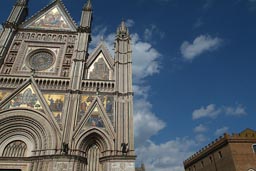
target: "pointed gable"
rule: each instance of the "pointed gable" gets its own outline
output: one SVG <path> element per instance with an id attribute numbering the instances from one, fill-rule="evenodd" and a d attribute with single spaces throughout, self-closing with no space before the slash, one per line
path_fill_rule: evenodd
<path id="1" fill-rule="evenodd" d="M 21 108 L 28 108 L 43 111 L 42 105 L 37 95 L 36 94 L 34 89 L 32 85 L 30 84 L 22 90 L 14 97 L 3 107 L 4 109 Z"/>
<path id="2" fill-rule="evenodd" d="M 49 5 L 41 11 L 35 15 L 27 21 L 21 26 L 24 28 L 32 29 L 49 30 L 70 31 L 76 31 L 76 25 L 72 19 L 64 6 L 61 1 L 55 1 Z"/>
<path id="3" fill-rule="evenodd" d="M 87 77 L 88 79 L 103 80 L 112 80 L 113 78 L 113 71 L 114 61 L 111 55 L 107 49 L 103 42 L 101 42 L 96 48 L 90 56 L 87 62 L 88 73 Z"/>
<path id="4" fill-rule="evenodd" d="M 89 113 L 90 113 L 91 107 L 91 106 L 95 104 L 93 103 L 97 97 L 99 98 L 103 107 L 103 109 L 106 114 L 111 122 L 111 124 L 113 124 L 113 120 L 114 106 L 114 97 L 110 95 L 104 95 L 100 96 L 94 95 L 82 95 L 80 101 L 79 113 L 77 117 L 77 123 L 80 122 L 83 117 Z"/>
<path id="5" fill-rule="evenodd" d="M 76 131 L 75 131 L 74 135 L 76 135 L 82 132 L 90 129 L 95 128 L 101 129 L 105 131 L 114 137 L 114 128 L 109 117 L 104 108 L 104 105 L 101 100 L 100 97 L 95 97 L 95 98 L 88 108 L 88 112 L 83 116 L 76 127 Z"/>

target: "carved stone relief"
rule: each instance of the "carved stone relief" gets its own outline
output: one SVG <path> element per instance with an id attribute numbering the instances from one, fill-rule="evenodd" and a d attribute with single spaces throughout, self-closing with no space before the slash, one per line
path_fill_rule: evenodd
<path id="1" fill-rule="evenodd" d="M 112 164 L 111 168 L 112 167 L 111 171 L 135 171 L 135 166 L 133 162 L 114 162 L 116 163 L 112 163 Z"/>

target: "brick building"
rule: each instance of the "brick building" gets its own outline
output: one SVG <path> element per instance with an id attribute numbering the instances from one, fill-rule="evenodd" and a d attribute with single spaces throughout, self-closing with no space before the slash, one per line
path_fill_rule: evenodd
<path id="1" fill-rule="evenodd" d="M 256 171 L 256 131 L 249 129 L 247 129 L 238 134 L 231 134 L 233 135 L 226 134 L 218 139 L 209 144 L 186 160 L 184 161 L 184 165 L 185 171 Z"/>

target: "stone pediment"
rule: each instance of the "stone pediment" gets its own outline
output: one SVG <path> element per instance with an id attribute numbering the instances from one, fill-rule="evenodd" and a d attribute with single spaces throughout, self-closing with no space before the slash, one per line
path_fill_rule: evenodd
<path id="1" fill-rule="evenodd" d="M 95 128 L 103 130 L 114 137 L 114 129 L 112 125 L 111 121 L 106 112 L 102 103 L 102 102 L 99 97 L 95 97 L 95 98 L 91 104 L 90 105 L 87 112 L 81 119 L 81 120 L 76 127 L 74 134 L 74 136 L 80 135 L 78 134 L 92 128 Z"/>
<path id="2" fill-rule="evenodd" d="M 27 29 L 49 30 L 66 31 L 76 31 L 76 26 L 75 22 L 74 22 L 64 6 L 61 1 L 55 1 L 49 5 L 45 8 L 29 19 L 24 23 L 23 23 L 21 27 Z"/>

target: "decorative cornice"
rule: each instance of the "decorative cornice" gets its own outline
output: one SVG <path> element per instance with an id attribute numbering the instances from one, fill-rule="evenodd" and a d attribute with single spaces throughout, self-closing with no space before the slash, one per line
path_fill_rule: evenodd
<path id="1" fill-rule="evenodd" d="M 78 32 L 81 33 L 91 33 L 91 28 L 89 27 L 85 27 L 79 26 L 77 29 Z"/>
<path id="2" fill-rule="evenodd" d="M 18 29 L 18 25 L 16 23 L 12 22 L 10 22 L 6 21 L 3 25 L 4 28 L 11 28 L 17 30 Z"/>
<path id="3" fill-rule="evenodd" d="M 82 94 L 82 91 L 80 90 L 74 90 L 68 89 L 67 92 L 71 94 Z"/>
<path id="4" fill-rule="evenodd" d="M 114 93 L 118 96 L 133 96 L 134 94 L 134 92 L 130 92 L 122 93 L 118 91 L 117 91 Z"/>

